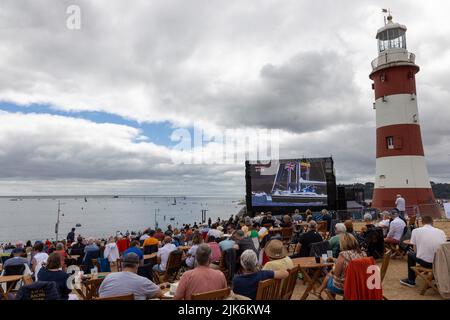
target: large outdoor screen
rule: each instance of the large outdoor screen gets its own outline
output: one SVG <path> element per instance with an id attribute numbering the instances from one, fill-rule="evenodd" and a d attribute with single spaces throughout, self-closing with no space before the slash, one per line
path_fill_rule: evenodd
<path id="1" fill-rule="evenodd" d="M 312 158 L 308 159 L 278 160 L 273 160 L 269 162 L 249 162 L 249 169 L 251 188 L 251 202 L 253 207 L 272 207 L 276 206 L 289 207 L 287 206 L 300 207 L 327 206 L 328 202 L 325 164 L 326 158 Z"/>

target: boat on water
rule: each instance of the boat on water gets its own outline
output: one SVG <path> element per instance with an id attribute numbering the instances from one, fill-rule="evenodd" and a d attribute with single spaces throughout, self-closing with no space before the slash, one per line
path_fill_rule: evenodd
<path id="1" fill-rule="evenodd" d="M 175 219 L 175 217 L 171 217 L 170 220 L 170 221 L 174 221 Z"/>
<path id="2" fill-rule="evenodd" d="M 116 195 L 114 196 L 112 197 L 114 198 L 118 198 L 120 197 Z"/>
<path id="3" fill-rule="evenodd" d="M 79 222 L 78 224 L 77 222 L 76 227 L 81 227 L 82 226 Z"/>
<path id="4" fill-rule="evenodd" d="M 10 201 L 18 201 L 18 199 L 12 198 L 14 199 L 10 199 Z"/>
<path id="5" fill-rule="evenodd" d="M 176 202 L 176 198 L 174 196 L 174 200 L 172 204 L 172 205 L 176 205 L 177 203 Z"/>

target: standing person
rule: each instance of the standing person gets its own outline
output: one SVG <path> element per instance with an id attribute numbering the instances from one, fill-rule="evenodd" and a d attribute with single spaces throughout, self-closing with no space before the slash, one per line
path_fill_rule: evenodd
<path id="1" fill-rule="evenodd" d="M 120 235 L 118 237 L 117 246 L 120 254 L 123 254 L 130 246 L 130 241 L 128 237 L 124 237 Z"/>
<path id="2" fill-rule="evenodd" d="M 116 243 L 114 237 L 110 237 L 108 240 L 108 242 L 105 246 L 104 254 L 103 255 L 106 260 L 107 258 L 110 263 L 115 263 L 120 256 L 120 254 Z"/>
<path id="3" fill-rule="evenodd" d="M 206 244 L 200 244 L 196 252 L 196 256 L 197 266 L 192 270 L 186 271 L 181 278 L 174 297 L 175 300 L 190 300 L 193 294 L 208 292 L 227 288 L 227 282 L 223 273 L 210 267 L 211 262 L 211 248 Z"/>
<path id="4" fill-rule="evenodd" d="M 208 222 L 208 226 L 211 227 L 212 222 L 211 217 L 209 217 Z"/>
<path id="5" fill-rule="evenodd" d="M 397 194 L 395 204 L 396 208 L 399 212 L 399 214 L 402 220 L 405 220 L 405 216 L 406 204 L 405 199 L 399 194 Z"/>
<path id="6" fill-rule="evenodd" d="M 401 284 L 411 287 L 415 286 L 416 273 L 411 268 L 418 264 L 426 268 L 432 268 L 433 264 L 434 256 L 437 250 L 442 244 L 446 242 L 446 236 L 444 232 L 437 228 L 433 227 L 433 218 L 429 216 L 423 216 L 422 221 L 423 227 L 417 228 L 412 231 L 410 242 L 414 245 L 414 251 L 408 251 L 408 278 L 400 280 Z"/>
<path id="7" fill-rule="evenodd" d="M 327 223 L 327 231 L 330 232 L 331 230 L 332 221 L 332 217 L 329 213 L 328 210 L 324 209 L 321 211 L 322 217 L 322 221 L 326 221 Z"/>
<path id="8" fill-rule="evenodd" d="M 70 232 L 68 234 L 66 238 L 69 243 L 73 243 L 75 240 L 75 230 L 77 229 L 73 228 L 72 228 Z"/>

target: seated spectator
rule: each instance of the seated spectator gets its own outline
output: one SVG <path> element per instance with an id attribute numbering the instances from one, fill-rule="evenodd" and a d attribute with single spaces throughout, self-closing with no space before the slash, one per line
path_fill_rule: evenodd
<path id="1" fill-rule="evenodd" d="M 198 247 L 202 242 L 203 244 L 203 239 L 200 233 L 195 233 L 192 240 L 192 245 L 190 249 L 188 251 L 186 255 L 187 256 L 184 262 L 185 266 L 191 269 L 195 267 L 195 261 L 196 251 Z"/>
<path id="2" fill-rule="evenodd" d="M 384 244 L 383 233 L 381 228 L 375 226 L 372 221 L 372 216 L 369 212 L 364 215 L 364 220 L 366 224 L 363 229 L 359 236 L 358 240 L 361 247 L 365 248 L 366 252 L 369 257 L 373 257 L 375 259 L 381 259 L 384 255 Z"/>
<path id="3" fill-rule="evenodd" d="M 209 231 L 208 230 L 207 237 L 212 236 L 216 238 L 221 238 L 223 236 L 223 232 L 222 232 L 216 228 L 219 226 L 215 223 L 214 223 Z"/>
<path id="4" fill-rule="evenodd" d="M 326 288 L 332 295 L 339 294 L 343 294 L 345 277 L 345 274 L 350 261 L 354 259 L 358 259 L 366 257 L 366 254 L 362 251 L 360 249 L 358 242 L 355 237 L 351 234 L 346 232 L 339 234 L 339 238 L 341 251 L 337 259 L 333 270 L 328 273 L 319 289 L 319 294 Z"/>
<path id="5" fill-rule="evenodd" d="M 412 231 L 410 242 L 414 245 L 414 250 L 408 252 L 408 278 L 400 280 L 401 284 L 411 287 L 415 286 L 416 273 L 410 268 L 418 264 L 426 268 L 432 268 L 435 254 L 438 248 L 447 240 L 444 232 L 437 228 L 433 227 L 433 218 L 429 216 L 421 217 L 423 226 Z"/>
<path id="6" fill-rule="evenodd" d="M 62 299 L 66 300 L 69 298 L 69 294 L 73 291 L 68 287 L 68 282 L 69 274 L 61 270 L 62 267 L 61 262 L 62 256 L 57 252 L 52 252 L 49 256 L 47 260 L 46 266 L 41 268 L 38 274 L 39 281 L 53 281 L 56 283 L 59 294 Z"/>
<path id="7" fill-rule="evenodd" d="M 268 212 L 267 215 L 266 214 L 262 220 L 261 224 L 262 226 L 269 225 L 271 226 L 269 227 L 273 227 L 274 225 L 274 221 L 272 217 L 271 212 Z"/>
<path id="8" fill-rule="evenodd" d="M 25 251 L 24 249 L 16 248 L 11 252 L 12 257 L 6 260 L 3 265 L 3 268 L 5 268 L 9 266 L 28 265 L 28 260 L 29 259 L 25 258 Z"/>
<path id="9" fill-rule="evenodd" d="M 298 242 L 294 251 L 293 257 L 309 257 L 311 249 L 311 244 L 323 241 L 322 236 L 316 231 L 317 227 L 317 223 L 312 219 L 308 224 L 308 231 L 301 234 L 298 238 Z"/>
<path id="10" fill-rule="evenodd" d="M 231 237 L 226 238 L 226 239 L 221 241 L 219 244 L 220 249 L 222 252 L 227 250 L 233 248 L 235 244 L 235 240 L 232 235 Z"/>
<path id="11" fill-rule="evenodd" d="M 403 219 L 399 217 L 398 213 L 391 213 L 391 216 L 394 218 L 390 224 L 388 233 L 384 241 L 389 244 L 399 244 L 400 242 L 401 237 L 402 237 L 405 230 L 406 224 Z"/>
<path id="12" fill-rule="evenodd" d="M 100 298 L 130 294 L 134 294 L 135 300 L 143 300 L 162 296 L 160 288 L 147 278 L 137 275 L 139 263 L 139 256 L 132 252 L 124 256 L 123 265 L 123 271 L 111 273 L 106 276 L 99 288 L 99 294 Z"/>
<path id="13" fill-rule="evenodd" d="M 310 215 L 307 215 L 306 218 L 306 222 L 308 223 L 312 221 L 313 221 L 313 217 L 310 213 Z"/>
<path id="14" fill-rule="evenodd" d="M 128 249 L 130 245 L 130 241 L 128 237 L 124 237 L 121 235 L 120 235 L 116 238 L 118 238 L 117 245 L 119 252 L 121 255 Z"/>
<path id="15" fill-rule="evenodd" d="M 143 243 L 146 239 L 150 237 L 148 233 L 148 230 L 145 230 L 143 234 L 140 236 L 139 241 Z"/>
<path id="16" fill-rule="evenodd" d="M 114 237 L 110 237 L 108 240 L 108 242 L 105 247 L 104 254 L 104 258 L 109 260 L 108 261 L 111 263 L 115 263 L 120 256 L 119 251 L 117 247 L 117 245 L 114 239 Z"/>
<path id="17" fill-rule="evenodd" d="M 133 252 L 134 253 L 139 256 L 140 264 L 141 266 L 143 263 L 144 254 L 140 248 L 140 242 L 135 240 L 131 242 L 130 248 L 127 249 L 123 254 L 124 256 L 128 254 Z"/>
<path id="18" fill-rule="evenodd" d="M 44 243 L 40 242 L 39 242 L 35 244 L 34 249 L 34 253 L 31 264 L 32 266 L 32 271 L 34 275 L 36 281 L 38 281 L 38 274 L 40 270 L 44 263 L 46 263 L 48 256 L 48 254 L 44 252 Z"/>
<path id="19" fill-rule="evenodd" d="M 196 256 L 197 266 L 192 270 L 186 271 L 182 276 L 178 285 L 174 298 L 176 300 L 190 300 L 193 294 L 203 293 L 227 288 L 227 282 L 225 276 L 221 271 L 213 269 L 209 267 L 212 261 L 211 258 L 211 248 L 205 244 L 200 244 L 196 251 Z"/>
<path id="20" fill-rule="evenodd" d="M 154 271 L 162 273 L 166 270 L 166 267 L 169 256 L 172 251 L 177 250 L 176 246 L 172 243 L 172 238 L 168 236 L 167 235 L 164 239 L 164 243 L 163 247 L 160 248 L 157 253 L 157 264 L 154 265 L 153 268 Z"/>
<path id="21" fill-rule="evenodd" d="M 61 266 L 64 270 L 66 266 L 65 261 L 65 260 L 68 256 L 65 250 L 63 243 L 58 243 L 57 242 L 56 247 L 54 252 L 59 253 L 61 260 Z"/>
<path id="22" fill-rule="evenodd" d="M 328 210 L 324 209 L 321 211 L 322 217 L 322 221 L 326 221 L 327 223 L 327 231 L 330 232 L 331 230 L 332 221 L 332 217 L 329 213 Z"/>
<path id="23" fill-rule="evenodd" d="M 245 237 L 244 233 L 242 230 L 238 230 L 234 232 L 233 237 L 235 240 L 235 247 L 238 251 L 237 250 L 237 254 L 238 258 L 245 250 L 252 250 L 256 253 L 258 252 L 257 251 L 254 244 L 252 239 L 248 237 Z"/>
<path id="24" fill-rule="evenodd" d="M 84 251 L 85 245 L 83 242 L 83 238 L 79 235 L 77 238 L 77 241 L 71 245 L 71 250 L 76 250 L 78 255 L 84 255 Z"/>
<path id="25" fill-rule="evenodd" d="M 352 220 L 345 220 L 344 223 L 345 226 L 347 231 L 346 232 L 351 234 L 356 237 L 355 234 Z"/>
<path id="26" fill-rule="evenodd" d="M 299 210 L 297 209 L 295 209 L 292 218 L 295 223 L 301 222 L 303 219 L 302 215 L 301 215 Z"/>
<path id="27" fill-rule="evenodd" d="M 288 276 L 288 272 L 284 270 L 279 270 L 275 271 L 269 270 L 258 270 L 258 259 L 256 253 L 252 250 L 245 250 L 240 257 L 240 262 L 243 269 L 243 275 L 236 275 L 233 280 L 233 293 L 240 295 L 245 296 L 253 300 L 256 299 L 256 295 L 259 282 L 264 280 L 271 279 L 284 279 Z"/>
<path id="28" fill-rule="evenodd" d="M 382 228 L 384 237 L 386 237 L 388 232 L 391 220 L 391 216 L 390 212 L 386 211 L 385 211 L 380 215 L 382 216 L 382 220 L 379 222 L 377 226 L 381 228 Z"/>
<path id="29" fill-rule="evenodd" d="M 290 216 L 288 215 L 284 215 L 283 217 L 283 221 L 281 222 L 280 227 L 285 228 L 293 227 L 292 226 L 292 220 Z"/>
<path id="30" fill-rule="evenodd" d="M 275 271 L 280 270 L 286 270 L 290 269 L 294 267 L 294 265 L 290 257 L 288 256 L 286 248 L 284 246 L 282 241 L 278 240 L 270 240 L 265 247 L 265 252 L 270 261 L 264 265 L 263 270 L 271 270 Z"/>
<path id="31" fill-rule="evenodd" d="M 344 223 L 337 223 L 335 226 L 335 231 L 336 235 L 330 238 L 328 241 L 330 245 L 330 249 L 331 249 L 333 253 L 333 257 L 337 258 L 340 251 L 340 243 L 339 239 L 340 239 L 339 235 L 346 232 L 346 227 Z"/>
<path id="32" fill-rule="evenodd" d="M 155 237 L 156 232 L 153 230 L 148 231 L 149 237 L 144 240 L 143 246 L 159 245 L 160 241 Z"/>
<path id="33" fill-rule="evenodd" d="M 208 242 L 207 244 L 211 250 L 211 256 L 210 258 L 212 263 L 217 263 L 220 261 L 221 257 L 221 250 L 219 245 L 213 235 L 208 237 Z"/>
<path id="34" fill-rule="evenodd" d="M 158 228 L 157 228 L 155 233 L 154 236 L 158 241 L 163 241 L 165 237 L 164 232 L 163 234 L 162 229 Z"/>

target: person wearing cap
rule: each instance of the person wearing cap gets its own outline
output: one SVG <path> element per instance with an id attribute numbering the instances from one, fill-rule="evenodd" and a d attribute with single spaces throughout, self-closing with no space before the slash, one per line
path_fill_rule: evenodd
<path id="1" fill-rule="evenodd" d="M 135 300 L 144 300 L 162 296 L 160 288 L 150 280 L 137 274 L 140 260 L 138 255 L 134 251 L 124 256 L 123 263 L 123 271 L 111 273 L 107 275 L 100 286 L 99 293 L 100 298 L 134 294 Z"/>
<path id="2" fill-rule="evenodd" d="M 284 246 L 282 241 L 278 240 L 270 240 L 268 244 L 265 247 L 265 252 L 270 261 L 264 265 L 263 270 L 274 270 L 272 271 L 281 270 L 286 270 L 290 269 L 294 267 L 294 265 L 291 259 L 288 255 L 286 248 Z"/>
<path id="3" fill-rule="evenodd" d="M 317 223 L 313 220 L 308 223 L 308 231 L 304 233 L 301 234 L 298 239 L 298 242 L 294 251 L 295 252 L 293 256 L 291 257 L 308 257 L 310 256 L 311 244 L 323 241 L 323 239 L 321 235 L 316 231 L 317 227 Z"/>
<path id="4" fill-rule="evenodd" d="M 211 248 L 206 244 L 200 244 L 196 251 L 196 257 L 197 265 L 194 269 L 186 271 L 182 276 L 174 296 L 174 300 L 190 300 L 193 294 L 203 293 L 227 288 L 228 287 L 226 279 L 223 273 L 210 267 L 211 261 Z"/>
<path id="5" fill-rule="evenodd" d="M 240 257 L 240 263 L 243 269 L 243 275 L 236 275 L 233 280 L 233 292 L 240 295 L 245 296 L 253 300 L 256 299 L 256 295 L 259 282 L 269 279 L 284 279 L 288 277 L 288 272 L 284 270 L 259 270 L 258 263 L 258 258 L 256 254 L 253 250 L 245 250 Z"/>
<path id="6" fill-rule="evenodd" d="M 172 239 L 170 236 L 166 236 L 163 241 L 164 245 L 157 251 L 157 264 L 154 265 L 153 268 L 154 271 L 161 273 L 165 272 L 167 263 L 169 256 L 172 251 L 177 250 L 176 246 L 172 243 Z"/>

